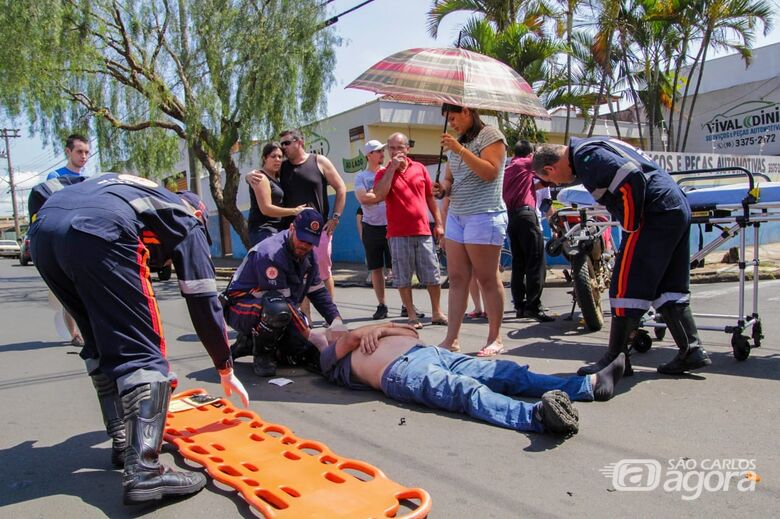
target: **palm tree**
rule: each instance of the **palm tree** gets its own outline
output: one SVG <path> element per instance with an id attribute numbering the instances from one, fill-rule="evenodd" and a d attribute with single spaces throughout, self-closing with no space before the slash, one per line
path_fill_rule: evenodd
<path id="1" fill-rule="evenodd" d="M 736 50 L 748 66 L 751 62 L 752 54 L 751 49 L 755 34 L 755 28 L 758 22 L 762 23 L 764 35 L 768 34 L 773 25 L 772 18 L 773 10 L 770 4 L 763 0 L 704 0 L 695 4 L 699 15 L 699 26 L 702 36 L 702 40 L 697 58 L 691 68 L 688 78 L 691 79 L 698 63 L 698 75 L 690 106 L 684 135 L 680 151 L 685 151 L 691 122 L 702 78 L 708 51 L 711 47 L 718 50 Z M 738 41 L 731 40 L 730 37 L 736 37 Z"/>
<path id="2" fill-rule="evenodd" d="M 428 32 L 432 37 L 437 38 L 439 25 L 446 16 L 455 12 L 466 11 L 478 15 L 470 20 L 483 18 L 494 24 L 498 32 L 502 32 L 511 24 L 517 20 L 521 6 L 528 3 L 521 0 L 434 0 L 433 4 L 428 13 Z"/>
<path id="3" fill-rule="evenodd" d="M 536 24 L 512 23 L 499 32 L 488 20 L 475 18 L 468 21 L 461 30 L 461 47 L 492 57 L 508 65 L 523 76 L 538 92 L 544 87 L 545 82 L 550 76 L 550 66 L 553 62 L 552 58 L 566 49 L 560 41 L 552 39 L 538 33 Z M 521 133 L 525 132 L 523 136 L 538 140 L 539 135 L 532 117 L 520 117 Z M 502 129 L 512 131 L 508 118 L 499 116 Z"/>

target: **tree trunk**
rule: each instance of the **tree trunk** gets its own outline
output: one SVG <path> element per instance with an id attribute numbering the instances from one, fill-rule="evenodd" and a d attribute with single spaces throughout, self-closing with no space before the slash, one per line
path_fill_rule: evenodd
<path id="1" fill-rule="evenodd" d="M 680 149 L 680 139 L 682 135 L 682 126 L 683 116 L 685 112 L 685 108 L 687 101 L 688 93 L 690 88 L 691 80 L 692 79 L 697 67 L 700 63 L 700 59 L 704 50 L 703 44 L 699 50 L 690 70 L 683 95 L 679 118 L 678 117 L 677 140 L 675 150 L 679 152 L 683 150 Z"/>
<path id="2" fill-rule="evenodd" d="M 600 103 L 598 102 L 601 98 L 604 92 L 606 81 L 606 77 L 607 76 L 603 75 L 601 81 L 594 109 L 593 117 L 590 123 L 589 131 L 587 136 L 591 137 L 594 131 L 595 127 L 598 117 L 599 113 Z"/>
<path id="3" fill-rule="evenodd" d="M 196 156 L 204 168 L 208 171 L 210 192 L 220 215 L 225 217 L 241 239 L 245 247 L 249 249 L 248 227 L 242 213 L 238 210 L 236 202 L 238 185 L 240 181 L 240 173 L 237 166 L 231 157 L 224 162 L 225 174 L 225 187 L 221 187 L 222 174 L 219 168 L 219 164 L 213 159 L 207 150 L 208 136 L 206 130 L 201 130 L 201 134 L 193 140 L 192 146 Z"/>
<path id="4" fill-rule="evenodd" d="M 623 58 L 624 64 L 626 71 L 626 77 L 628 81 L 631 95 L 634 105 L 634 110 L 637 121 L 637 126 L 640 143 L 644 142 L 643 141 L 643 134 L 641 120 L 641 116 L 639 106 L 639 97 L 634 87 L 633 81 L 627 58 L 624 52 Z"/>
<path id="5" fill-rule="evenodd" d="M 687 53 L 688 41 L 688 35 L 686 34 L 682 44 L 681 52 L 675 64 L 675 71 L 672 84 L 672 98 L 671 105 L 669 109 L 669 116 L 667 124 L 669 149 L 676 150 L 677 144 L 677 132 L 674 131 L 674 110 L 678 96 L 677 93 L 677 88 L 680 72 Z"/>
<path id="6" fill-rule="evenodd" d="M 564 145 L 568 145 L 570 126 L 571 96 L 571 87 L 572 79 L 571 72 L 572 58 L 570 50 L 571 50 L 573 25 L 573 0 L 568 1 L 567 20 L 567 43 L 569 50 L 567 53 L 567 82 L 566 119 L 564 137 Z"/>
<path id="7" fill-rule="evenodd" d="M 617 117 L 617 115 L 613 106 L 613 104 L 610 94 L 607 97 L 607 102 L 610 112 L 610 118 L 612 119 L 615 129 L 617 138 L 621 140 L 621 133 Z M 619 108 L 619 101 L 618 103 L 618 110 Z M 611 92 L 611 87 L 610 90 Z"/>
<path id="8" fill-rule="evenodd" d="M 696 102 L 702 79 L 704 69 L 706 62 L 706 58 L 709 44 L 711 40 L 711 33 L 709 30 L 705 35 L 703 45 L 703 51 L 696 85 L 691 102 L 687 120 L 685 132 L 681 151 L 684 152 L 687 146 L 687 140 Z"/>

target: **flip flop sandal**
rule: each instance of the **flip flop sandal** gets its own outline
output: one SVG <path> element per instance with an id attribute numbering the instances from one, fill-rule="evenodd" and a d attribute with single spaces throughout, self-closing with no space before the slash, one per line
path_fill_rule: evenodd
<path id="1" fill-rule="evenodd" d="M 466 318 L 473 319 L 477 319 L 483 317 L 484 313 L 482 312 L 473 311 L 466 314 L 465 315 Z"/>
<path id="2" fill-rule="evenodd" d="M 506 352 L 506 350 L 503 346 L 489 345 L 480 350 L 476 355 L 478 357 L 492 357 Z"/>
<path id="3" fill-rule="evenodd" d="M 417 320 L 411 321 L 411 320 L 407 323 L 410 324 L 413 328 L 418 330 L 423 328 L 423 324 L 419 321 Z"/>
<path id="4" fill-rule="evenodd" d="M 433 325 L 444 326 L 448 326 L 448 321 L 444 319 L 435 319 L 437 320 L 432 320 L 431 324 Z"/>

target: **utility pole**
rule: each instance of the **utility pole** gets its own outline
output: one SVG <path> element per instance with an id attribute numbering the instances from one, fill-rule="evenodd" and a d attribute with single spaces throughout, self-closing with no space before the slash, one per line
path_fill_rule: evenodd
<path id="1" fill-rule="evenodd" d="M 8 129 L 4 128 L 2 131 L 2 136 L 5 141 L 5 157 L 7 158 L 9 179 L 13 213 L 16 238 L 18 242 L 21 238 L 19 220 L 17 206 L 16 193 L 14 181 L 9 138 L 20 138 L 19 129 Z"/>

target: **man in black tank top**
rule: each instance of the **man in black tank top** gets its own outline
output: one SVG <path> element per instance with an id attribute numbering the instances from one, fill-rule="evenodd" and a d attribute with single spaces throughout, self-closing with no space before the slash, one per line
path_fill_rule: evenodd
<path id="1" fill-rule="evenodd" d="M 320 276 L 333 298 L 334 292 L 334 284 L 331 271 L 331 237 L 338 224 L 346 202 L 346 187 L 340 175 L 330 160 L 325 156 L 307 152 L 303 135 L 299 129 L 285 130 L 280 135 L 282 150 L 287 159 L 282 164 L 280 175 L 280 183 L 284 193 L 284 207 L 294 207 L 300 205 L 307 205 L 317 210 L 326 222 L 323 228 L 320 244 L 314 251 L 318 263 Z M 329 185 L 336 191 L 333 213 L 330 212 L 327 189 Z M 305 313 L 309 313 L 308 308 L 304 308 Z M 289 221 L 284 224 L 289 225 Z"/>

